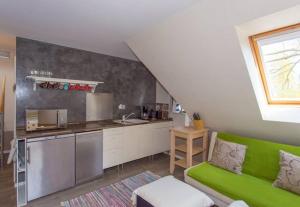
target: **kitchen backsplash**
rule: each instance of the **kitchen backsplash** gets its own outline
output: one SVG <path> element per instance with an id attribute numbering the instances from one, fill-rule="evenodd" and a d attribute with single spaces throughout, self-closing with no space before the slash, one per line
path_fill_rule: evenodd
<path id="1" fill-rule="evenodd" d="M 140 115 L 140 110 L 139 106 L 148 103 L 154 103 L 156 98 L 156 79 L 142 63 L 130 60 L 95 53 L 66 47 L 37 41 L 21 38 L 17 38 L 16 55 L 16 106 L 17 126 L 25 126 L 25 108 L 49 109 L 64 108 L 68 109 L 68 120 L 71 122 L 80 122 L 85 121 L 86 113 L 86 93 L 78 91 L 68 91 L 45 89 L 38 88 L 34 92 L 32 81 L 24 79 L 28 75 L 30 75 L 30 71 L 35 70 L 49 71 L 53 73 L 53 77 L 82 80 L 101 81 L 105 82 L 97 87 L 96 92 L 106 92 L 113 93 L 113 114 L 114 118 L 120 118 L 121 114 L 134 112 Z M 126 104 L 126 110 L 118 110 L 118 104 Z"/>

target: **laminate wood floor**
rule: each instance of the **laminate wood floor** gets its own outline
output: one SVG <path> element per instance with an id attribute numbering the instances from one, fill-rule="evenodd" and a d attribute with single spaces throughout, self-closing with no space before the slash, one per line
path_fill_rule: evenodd
<path id="1" fill-rule="evenodd" d="M 95 190 L 99 188 L 119 181 L 125 178 L 138 174 L 147 170 L 151 171 L 161 176 L 169 175 L 169 156 L 164 154 L 159 154 L 154 156 L 154 159 L 145 158 L 124 164 L 124 167 L 118 171 L 118 167 L 115 167 L 105 170 L 104 175 L 100 178 L 95 180 L 75 187 L 70 189 L 49 195 L 39 199 L 37 199 L 29 203 L 26 207 L 61 207 L 60 202 L 64 201 Z M 0 207 L 16 207 L 16 194 L 13 182 L 13 170 L 12 166 L 5 166 L 4 169 L 0 170 Z M 177 167 L 173 175 L 182 181 L 184 177 L 182 168 Z"/>

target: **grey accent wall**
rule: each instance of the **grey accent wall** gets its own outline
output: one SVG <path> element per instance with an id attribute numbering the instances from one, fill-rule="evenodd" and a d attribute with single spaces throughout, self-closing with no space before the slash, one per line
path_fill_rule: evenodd
<path id="1" fill-rule="evenodd" d="M 37 90 L 33 91 L 32 81 L 25 80 L 25 76 L 30 75 L 30 70 L 44 70 L 53 72 L 53 77 L 60 78 L 99 81 L 104 81 L 105 83 L 98 86 L 95 92 L 108 92 L 113 93 L 114 98 L 113 109 L 114 118 L 118 118 L 125 113 L 134 112 L 140 115 L 140 105 L 147 103 L 154 103 L 156 98 L 156 80 L 154 77 L 142 63 L 130 60 L 95 53 L 41 42 L 17 37 L 16 51 L 16 106 L 17 126 L 25 126 L 25 108 L 32 108 L 44 109 L 51 108 L 64 108 L 68 109 L 68 118 L 70 122 L 78 122 L 85 121 L 86 109 L 85 103 L 86 99 L 86 93 L 75 91 L 65 91 L 37 88 Z M 126 105 L 126 110 L 119 111 L 118 106 L 121 103 Z"/>

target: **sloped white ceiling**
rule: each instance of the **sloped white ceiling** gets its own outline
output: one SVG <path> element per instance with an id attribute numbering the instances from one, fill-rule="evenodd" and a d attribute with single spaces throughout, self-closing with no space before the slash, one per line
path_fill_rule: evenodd
<path id="1" fill-rule="evenodd" d="M 167 19 L 162 23 L 133 37 L 128 43 L 131 48 L 143 63 L 147 66 L 160 82 L 189 113 L 200 112 L 208 127 L 212 129 L 236 133 L 244 135 L 300 145 L 300 129 L 299 124 L 263 121 L 261 116 L 239 44 L 238 38 L 234 27 L 248 21 L 297 5 L 300 1 L 296 0 L 275 1 L 271 0 L 254 0 L 248 1 L 228 0 L 224 1 L 212 0 L 204 0 L 190 8 Z"/>
<path id="2" fill-rule="evenodd" d="M 182 9 L 200 0 L 102 0 L 0 0 L 0 31 L 19 36 L 47 42 L 96 52 L 131 59 L 137 59 L 124 42 L 133 34 L 148 27 L 149 26 L 162 20 L 177 11 Z"/>

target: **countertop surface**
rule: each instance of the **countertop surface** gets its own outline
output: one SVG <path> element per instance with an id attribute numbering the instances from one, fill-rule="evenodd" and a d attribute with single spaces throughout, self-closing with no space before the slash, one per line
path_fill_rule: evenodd
<path id="1" fill-rule="evenodd" d="M 43 137 L 48 136 L 53 136 L 66 134 L 75 133 L 87 132 L 92 131 L 96 131 L 111 128 L 122 127 L 138 125 L 142 125 L 140 124 L 128 124 L 130 125 L 119 124 L 112 121 L 114 120 L 102 120 L 100 121 L 95 121 L 80 123 L 69 123 L 67 127 L 68 128 L 59 129 L 45 130 L 29 132 L 26 131 L 25 128 L 17 128 L 16 133 L 16 135 L 18 139 Z M 150 120 L 146 123 L 141 123 L 143 124 L 147 124 L 165 122 L 172 121 L 172 119 L 167 119 L 169 120 Z"/>

